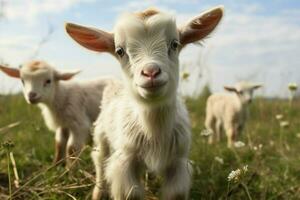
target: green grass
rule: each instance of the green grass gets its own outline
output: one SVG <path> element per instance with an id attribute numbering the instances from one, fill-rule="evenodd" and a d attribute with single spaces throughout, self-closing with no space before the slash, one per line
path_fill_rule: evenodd
<path id="1" fill-rule="evenodd" d="M 204 128 L 206 94 L 196 99 L 186 99 L 190 113 L 193 131 L 192 149 L 190 156 L 194 167 L 193 182 L 190 198 L 195 200 L 204 199 L 247 199 L 246 188 L 252 199 L 300 199 L 300 138 L 296 137 L 300 130 L 300 100 L 295 101 L 291 109 L 288 101 L 276 100 L 256 99 L 250 109 L 250 118 L 243 133 L 238 139 L 247 144 L 243 148 L 227 149 L 225 137 L 221 143 L 213 145 L 207 145 L 207 139 L 199 134 Z M 21 95 L 12 95 L 10 96 L 0 96 L 0 128 L 15 122 L 21 122 L 21 124 L 8 130 L 0 133 L 0 143 L 10 141 L 15 145 L 12 149 L 20 178 L 20 188 L 16 188 L 13 183 L 14 177 L 11 164 L 9 173 L 8 172 L 7 148 L 1 148 L 0 153 L 0 200 L 9 198 L 9 187 L 8 174 L 10 173 L 13 199 L 90 199 L 93 182 L 94 169 L 89 155 L 92 148 L 88 147 L 84 150 L 78 165 L 69 172 L 62 167 L 53 167 L 52 162 L 54 151 L 54 134 L 46 129 L 38 107 L 27 105 Z M 230 172 L 247 164 L 249 168 L 248 172 L 237 182 L 228 182 L 227 177 Z M 278 120 L 274 117 L 278 114 L 284 114 L 284 119 L 290 122 L 289 128 L 281 128 Z M 223 164 L 215 160 L 215 156 L 223 159 Z"/>

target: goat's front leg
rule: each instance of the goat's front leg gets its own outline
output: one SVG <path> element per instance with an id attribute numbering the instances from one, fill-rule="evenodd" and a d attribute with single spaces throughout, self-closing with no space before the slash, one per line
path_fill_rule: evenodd
<path id="1" fill-rule="evenodd" d="M 209 131 L 211 133 L 208 138 L 208 142 L 209 144 L 213 144 L 215 142 L 216 126 L 215 128 L 216 124 L 216 121 L 214 117 L 212 115 L 208 114 L 207 115 L 205 121 L 205 126 L 208 132 Z"/>
<path id="2" fill-rule="evenodd" d="M 66 158 L 66 147 L 69 136 L 69 130 L 66 128 L 61 128 L 61 127 L 57 129 L 55 135 L 55 151 L 54 164 L 58 164 L 59 163 Z"/>
<path id="3" fill-rule="evenodd" d="M 216 125 L 216 141 L 219 142 L 221 141 L 222 131 L 222 121 L 221 120 L 217 120 Z"/>
<path id="4" fill-rule="evenodd" d="M 76 161 L 79 154 L 83 147 L 86 143 L 89 136 L 89 128 L 83 128 L 83 127 L 80 129 L 72 129 L 70 132 L 69 138 L 67 144 L 67 168 L 71 167 L 72 164 Z"/>
<path id="5" fill-rule="evenodd" d="M 226 128 L 227 142 L 227 146 L 230 148 L 232 148 L 234 144 L 234 143 L 236 140 L 238 128 L 235 124 L 229 124 L 231 125 L 227 125 Z"/>
<path id="6" fill-rule="evenodd" d="M 140 181 L 141 171 L 141 167 L 139 162 L 132 151 L 124 150 L 120 149 L 112 154 L 107 163 L 106 171 L 106 177 L 111 187 L 111 195 L 114 200 L 144 200 L 144 189 Z"/>
<path id="7" fill-rule="evenodd" d="M 96 174 L 96 181 L 95 186 L 93 190 L 92 200 L 108 199 L 109 198 L 109 194 L 107 185 L 106 181 L 104 177 L 104 170 L 105 160 L 108 158 L 109 154 L 109 146 L 106 140 L 106 139 L 101 138 L 99 142 L 100 143 L 96 142 L 95 147 L 92 152 L 91 155 L 94 163 Z"/>
<path id="8" fill-rule="evenodd" d="M 176 159 L 169 168 L 165 171 L 164 178 L 164 184 L 162 190 L 163 199 L 166 200 L 187 200 L 191 183 L 192 168 L 189 163 L 187 158 L 183 158 L 179 159 Z"/>

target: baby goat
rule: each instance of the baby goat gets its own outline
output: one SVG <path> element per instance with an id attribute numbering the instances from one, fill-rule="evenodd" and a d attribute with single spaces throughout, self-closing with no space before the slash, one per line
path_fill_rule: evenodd
<path id="1" fill-rule="evenodd" d="M 76 156 L 87 141 L 89 137 L 91 128 L 93 123 L 96 119 L 100 111 L 100 104 L 99 99 L 102 99 L 102 93 L 105 86 L 109 81 L 108 79 L 101 79 L 79 83 L 71 82 L 62 82 L 69 80 L 79 72 L 60 72 L 55 69 L 46 63 L 41 61 L 33 61 L 23 65 L 20 69 L 16 69 L 0 66 L 0 68 L 3 72 L 12 77 L 21 79 L 23 86 L 23 93 L 26 100 L 29 104 L 36 104 L 40 107 L 46 124 L 49 129 L 56 132 L 55 139 L 55 155 L 54 162 L 56 163 L 63 159 L 67 156 L 67 165 L 71 163 L 70 156 Z"/>
<path id="2" fill-rule="evenodd" d="M 245 82 L 240 82 L 233 87 L 225 86 L 225 90 L 233 92 L 233 94 L 214 94 L 209 97 L 207 101 L 206 112 L 206 118 L 205 125 L 207 129 L 213 133 L 213 134 L 209 136 L 209 143 L 213 143 L 215 139 L 218 141 L 220 140 L 222 129 L 226 132 L 227 137 L 227 141 L 228 147 L 232 147 L 232 144 L 236 138 L 238 134 L 242 131 L 246 121 L 248 113 L 248 106 L 252 101 L 253 91 L 261 87 L 261 85 L 257 84 L 253 84 Z"/>
<path id="3" fill-rule="evenodd" d="M 148 170 L 162 176 L 164 180 L 162 191 L 163 200 L 188 199 L 191 177 L 191 170 L 189 166 L 188 157 L 191 139 L 189 118 L 185 106 L 177 94 L 179 75 L 179 64 L 178 57 L 181 49 L 189 43 L 199 41 L 212 32 L 222 18 L 223 12 L 222 7 L 217 7 L 198 16 L 181 28 L 177 28 L 174 18 L 168 14 L 152 9 L 137 13 L 131 13 L 123 15 L 116 25 L 113 33 L 70 23 L 66 24 L 66 31 L 77 42 L 88 49 L 100 52 L 109 52 L 118 59 L 122 67 L 124 78 L 122 82 L 116 81 L 108 86 L 104 91 L 101 105 L 102 111 L 97 120 L 94 135 L 95 150 L 92 155 L 96 169 L 96 184 L 93 194 L 93 199 L 95 200 L 107 195 L 106 191 L 107 183 L 110 188 L 112 197 L 116 200 L 135 199 L 144 199 L 144 189 L 140 181 L 141 177 L 145 170 Z"/>

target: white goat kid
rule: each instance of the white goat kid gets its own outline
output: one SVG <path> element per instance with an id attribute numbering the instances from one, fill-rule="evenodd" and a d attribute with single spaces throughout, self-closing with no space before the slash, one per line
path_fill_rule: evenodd
<path id="1" fill-rule="evenodd" d="M 71 37 L 80 44 L 88 49 L 100 52 L 108 52 L 115 56 L 121 64 L 125 81 L 121 83 L 117 81 L 109 86 L 104 90 L 102 104 L 102 112 L 97 120 L 94 135 L 94 141 L 96 148 L 92 155 L 96 169 L 96 184 L 93 194 L 93 199 L 95 200 L 107 195 L 106 190 L 106 183 L 110 184 L 111 194 L 114 200 L 137 199 L 144 199 L 144 189 L 140 181 L 142 172 L 148 170 L 162 176 L 164 180 L 162 191 L 163 200 L 187 199 L 189 193 L 191 173 L 188 161 L 188 157 L 190 146 L 190 126 L 187 111 L 177 94 L 179 74 L 179 65 L 178 58 L 180 50 L 187 44 L 203 39 L 214 30 L 222 17 L 223 13 L 222 7 L 217 7 L 196 17 L 185 26 L 178 29 L 173 17 L 153 9 L 149 9 L 143 12 L 123 15 L 118 22 L 113 33 L 69 23 L 66 26 L 66 30 Z"/>
<path id="2" fill-rule="evenodd" d="M 23 93 L 26 100 L 29 104 L 38 104 L 42 111 L 45 122 L 49 129 L 56 132 L 55 139 L 55 146 L 56 146 L 54 162 L 57 163 L 62 160 L 67 156 L 67 166 L 71 164 L 72 159 L 69 158 L 72 156 L 76 156 L 87 141 L 90 135 L 92 124 L 96 119 L 100 111 L 100 104 L 99 99 L 101 99 L 103 90 L 109 79 L 101 79 L 78 83 L 67 81 L 80 72 L 67 72 L 63 73 L 56 70 L 45 62 L 39 61 L 33 61 L 23 65 L 20 69 L 16 69 L 0 66 L 1 70 L 8 75 L 15 78 L 21 79 L 23 84 Z"/>
<path id="3" fill-rule="evenodd" d="M 213 133 L 209 137 L 209 143 L 213 143 L 215 141 L 219 141 L 223 130 L 225 131 L 227 137 L 227 141 L 228 147 L 232 147 L 232 145 L 236 138 L 242 131 L 247 119 L 248 115 L 248 105 L 252 102 L 253 96 L 253 91 L 261 87 L 261 84 L 256 84 L 245 82 L 241 82 L 233 86 L 226 86 L 223 88 L 233 94 L 214 94 L 209 97 L 207 101 L 206 110 L 206 116 L 205 125 L 208 130 Z"/>

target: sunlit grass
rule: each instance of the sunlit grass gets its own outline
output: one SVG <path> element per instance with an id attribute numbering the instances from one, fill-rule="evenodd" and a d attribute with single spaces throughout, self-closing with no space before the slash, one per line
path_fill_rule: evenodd
<path id="1" fill-rule="evenodd" d="M 256 199 L 300 199 L 300 158 L 299 154 L 300 144 L 300 139 L 297 135 L 300 131 L 300 100 L 293 99 L 293 104 L 291 108 L 288 100 L 276 100 L 256 99 L 250 109 L 250 117 L 245 130 L 239 140 L 246 144 L 236 149 L 227 149 L 225 140 L 218 144 L 212 145 L 207 145 L 207 137 L 201 133 L 204 129 L 206 94 L 196 99 L 186 99 L 190 112 L 193 134 L 192 147 L 190 158 L 193 164 L 193 185 L 191 191 L 190 199 L 245 199 L 249 198 Z M 78 165 L 70 171 L 66 171 L 63 167 L 55 167 L 52 163 L 54 152 L 54 134 L 48 131 L 37 108 L 26 104 L 21 95 L 13 95 L 11 96 L 0 96 L 0 128 L 16 122 L 21 123 L 0 133 L 0 143 L 10 141 L 15 145 L 10 149 L 14 155 L 20 179 L 20 188 L 12 184 L 12 199 L 90 199 L 93 185 L 93 165 L 89 155 L 92 148 L 86 147 Z M 9 188 L 8 173 L 13 183 L 15 177 L 12 171 L 8 172 L 8 165 L 7 152 L 3 147 L 0 151 L 0 199 L 9 198 Z M 247 165 L 248 169 L 247 173 L 240 182 L 228 182 L 229 173 L 237 169 L 241 169 Z M 286 121 L 290 124 L 285 127 L 281 126 L 281 121 Z M 155 182 L 151 187 L 157 187 Z M 279 120 L 277 115 L 282 115 Z M 154 193 L 158 191 L 154 189 Z"/>

